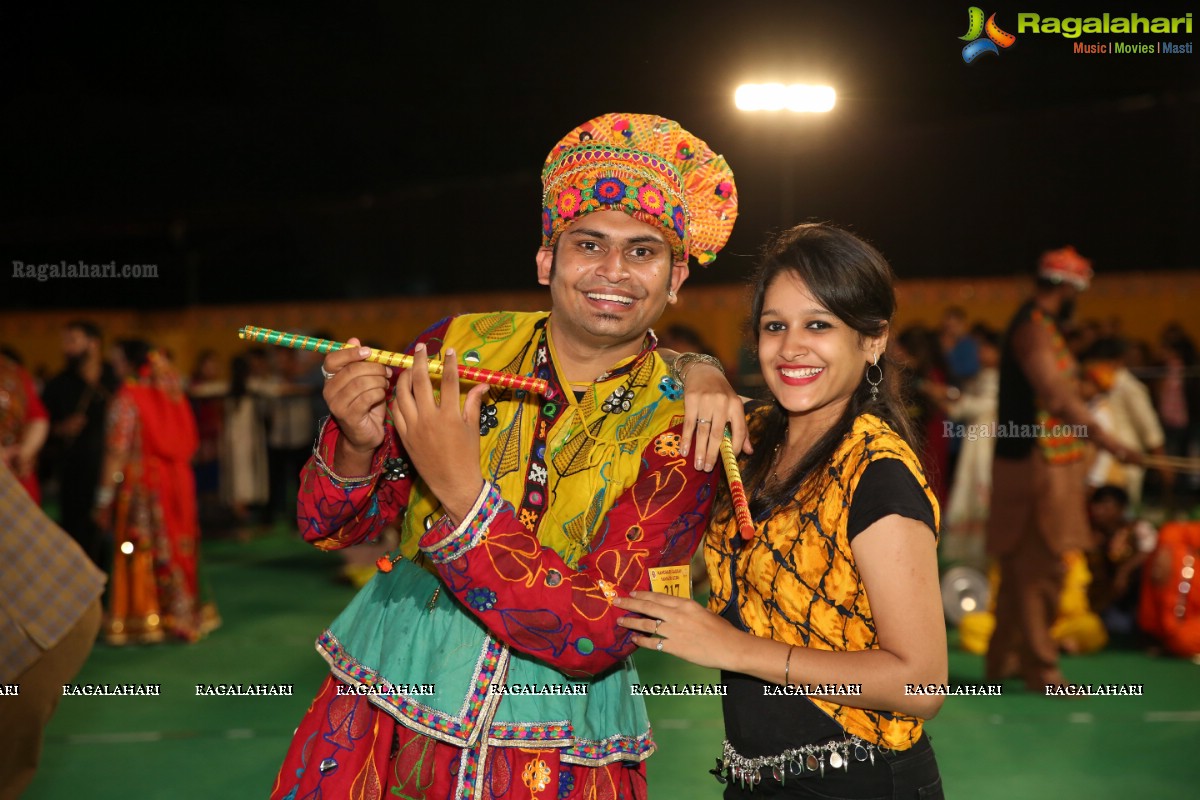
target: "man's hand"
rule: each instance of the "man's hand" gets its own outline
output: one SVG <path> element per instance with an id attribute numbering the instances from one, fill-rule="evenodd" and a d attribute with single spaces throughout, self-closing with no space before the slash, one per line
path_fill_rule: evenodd
<path id="1" fill-rule="evenodd" d="M 719 370 L 707 364 L 697 362 L 687 369 L 687 384 L 684 389 L 685 416 L 683 425 L 681 454 L 687 456 L 691 450 L 694 436 L 694 461 L 696 469 L 710 471 L 721 462 L 720 448 L 726 425 L 730 426 L 734 452 L 752 453 L 752 449 L 748 438 L 742 398 L 734 391 L 725 375 Z"/>
<path id="2" fill-rule="evenodd" d="M 457 361 L 453 348 L 445 351 L 440 400 L 435 398 L 425 345 L 418 344 L 415 350 L 413 367 L 401 373 L 397 381 L 395 395 L 390 404 L 391 418 L 407 454 L 422 479 L 438 499 L 456 527 L 470 511 L 482 489 L 484 481 L 480 467 L 479 416 L 483 398 L 489 388 L 486 384 L 477 385 L 470 390 L 461 410 Z"/>
<path id="3" fill-rule="evenodd" d="M 360 475 L 368 473 L 373 452 L 382 444 L 385 434 L 384 425 L 391 369 L 382 365 L 364 361 L 371 349 L 361 346 L 358 338 L 350 338 L 347 347 L 333 352 L 326 356 L 323 366 L 325 373 L 333 375 L 324 383 L 323 396 L 341 432 L 335 457 L 334 470 L 345 475 Z"/>

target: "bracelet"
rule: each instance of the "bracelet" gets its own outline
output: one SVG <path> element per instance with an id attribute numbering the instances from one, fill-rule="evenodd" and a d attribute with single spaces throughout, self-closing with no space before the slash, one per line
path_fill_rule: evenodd
<path id="1" fill-rule="evenodd" d="M 323 423 L 329 418 L 327 416 L 323 421 L 313 446 L 312 453 L 314 463 L 331 481 L 338 489 L 356 489 L 372 484 L 381 472 L 377 469 L 370 474 L 365 476 L 344 477 L 335 473 L 327 463 L 322 455 L 325 428 Z"/>
<path id="2" fill-rule="evenodd" d="M 705 363 L 717 369 L 724 375 L 725 371 L 723 366 L 719 359 L 709 354 L 697 353 L 681 353 L 675 359 L 670 368 L 670 376 L 681 385 L 685 385 L 685 377 L 689 367 L 696 363 Z"/>
<path id="3" fill-rule="evenodd" d="M 790 669 L 790 659 L 795 646 L 790 644 L 785 665 L 785 676 L 784 686 L 791 686 L 789 677 Z"/>

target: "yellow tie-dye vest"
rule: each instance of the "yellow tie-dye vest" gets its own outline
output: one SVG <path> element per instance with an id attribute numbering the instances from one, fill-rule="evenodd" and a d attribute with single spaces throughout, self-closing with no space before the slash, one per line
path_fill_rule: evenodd
<path id="1" fill-rule="evenodd" d="M 796 500 L 757 524 L 755 536 L 736 555 L 730 543 L 739 535 L 735 521 L 712 524 L 705 541 L 704 553 L 712 588 L 708 609 L 720 614 L 732 597 L 733 580 L 737 581 L 737 602 L 741 620 L 753 634 L 799 646 L 832 651 L 853 651 L 879 648 L 869 601 L 855 562 L 847 531 L 850 505 L 861 476 L 871 462 L 886 458 L 901 460 L 917 478 L 933 508 L 935 525 L 939 524 L 939 505 L 912 450 L 888 425 L 874 415 L 864 414 L 856 419 L 852 429 L 835 454 L 816 491 L 803 490 Z M 869 742 L 905 750 L 920 739 L 922 720 L 896 712 L 878 712 L 811 698 L 813 703 L 851 733 Z M 810 630 L 800 628 L 790 620 L 809 620 Z M 780 569 L 780 559 L 793 565 L 794 573 Z"/>

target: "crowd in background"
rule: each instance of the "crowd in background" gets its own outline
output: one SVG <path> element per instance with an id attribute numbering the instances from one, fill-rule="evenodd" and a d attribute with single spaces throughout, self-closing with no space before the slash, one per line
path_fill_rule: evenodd
<path id="1" fill-rule="evenodd" d="M 198 536 L 249 538 L 279 523 L 294 524 L 298 472 L 310 453 L 319 421 L 326 415 L 319 354 L 281 348 L 248 347 L 225 363 L 214 351 L 201 352 L 185 376 L 166 354 L 137 339 L 107 344 L 98 326 L 84 319 L 66 325 L 62 339 L 63 369 L 42 379 L 24 369 L 19 352 L 6 347 L 0 358 L 0 428 L 4 459 L 29 492 L 110 576 L 106 636 L 111 643 L 173 636 L 193 641 L 220 621 L 198 571 Z M 922 436 L 923 462 L 944 511 L 942 558 L 988 568 L 982 545 L 988 499 L 997 404 L 998 368 L 1004 332 L 970 320 L 964 308 L 946 308 L 939 326 L 909 325 L 892 336 L 888 356 L 904 366 L 909 412 Z M 1200 371 L 1195 344 L 1179 324 L 1166 324 L 1156 342 L 1125 337 L 1119 320 L 1083 320 L 1069 330 L 1067 342 L 1081 366 L 1080 389 L 1100 422 L 1137 451 L 1194 457 L 1200 450 Z M 1122 464 L 1097 450 L 1088 471 L 1096 538 L 1094 552 L 1077 554 L 1067 572 L 1087 576 L 1076 596 L 1092 595 L 1084 609 L 1128 632 L 1137 572 L 1155 547 L 1154 528 L 1144 524 L 1148 516 L 1159 522 L 1191 512 L 1200 500 L 1199 476 Z M 137 489 L 131 472 L 178 461 L 184 453 L 196 500 L 183 509 L 144 503 L 146 494 L 170 494 L 165 467 L 154 467 L 160 486 Z M 189 608 L 168 613 L 169 597 L 155 597 L 154 583 L 168 586 L 171 559 L 183 560 Z M 660 331 L 661 345 L 680 352 L 714 352 L 696 330 L 678 325 Z M 374 548 L 347 554 L 345 576 L 361 584 L 373 570 Z M 186 529 L 155 538 L 154 525 Z M 1134 557 L 1114 560 L 1099 555 L 1110 552 Z M 164 454 L 171 439 L 186 442 Z M 1088 649 L 1090 645 L 1066 643 L 1067 648 Z"/>
<path id="2" fill-rule="evenodd" d="M 1062 554 L 1064 576 L 1052 636 L 1064 653 L 1096 652 L 1114 640 L 1157 648 L 1162 640 L 1176 655 L 1194 655 L 1200 647 L 1161 637 L 1164 614 L 1174 623 L 1187 615 L 1187 590 L 1175 598 L 1176 573 L 1187 573 L 1186 555 L 1175 558 L 1189 530 L 1173 520 L 1193 517 L 1200 494 L 1200 474 L 1194 469 L 1146 468 L 1136 463 L 1122 463 L 1107 451 L 1096 446 L 1087 453 L 1086 498 L 1091 537 L 1088 546 Z M 923 461 L 945 510 L 940 551 L 945 564 L 966 564 L 988 572 L 992 605 L 998 590 L 998 567 L 985 553 L 994 449 L 999 437 L 1014 433 L 998 430 L 999 365 L 1006 333 L 969 320 L 963 308 L 947 308 L 938 329 L 914 325 L 900 331 L 889 353 L 908 369 L 910 413 L 923 435 Z M 1100 427 L 1134 452 L 1151 456 L 1194 457 L 1200 454 L 1200 370 L 1193 341 L 1178 323 L 1165 324 L 1156 343 L 1134 340 L 1122 334 L 1120 320 L 1087 320 L 1067 328 L 1065 341 L 1079 367 L 1076 387 Z M 970 610 L 959 621 L 961 647 L 984 654 L 996 622 L 992 607 Z"/>

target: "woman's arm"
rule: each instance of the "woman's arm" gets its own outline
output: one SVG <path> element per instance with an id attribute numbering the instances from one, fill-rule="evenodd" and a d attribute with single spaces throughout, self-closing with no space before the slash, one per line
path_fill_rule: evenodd
<path id="1" fill-rule="evenodd" d="M 873 523 L 854 538 L 851 547 L 870 601 L 878 639 L 879 649 L 851 652 L 822 650 L 797 646 L 739 631 L 720 617 L 692 601 L 653 593 L 637 592 L 613 602 L 620 607 L 643 616 L 622 618 L 618 624 L 644 634 L 633 637 L 637 645 L 656 649 L 659 639 L 645 634 L 656 632 L 664 639 L 662 650 L 699 665 L 743 673 L 774 683 L 779 683 L 806 684 L 861 684 L 862 696 L 827 698 L 845 705 L 904 713 L 930 720 L 941 707 L 941 695 L 905 694 L 906 685 L 946 683 L 948 672 L 945 626 L 938 581 L 935 538 L 925 523 L 891 514 Z"/>

